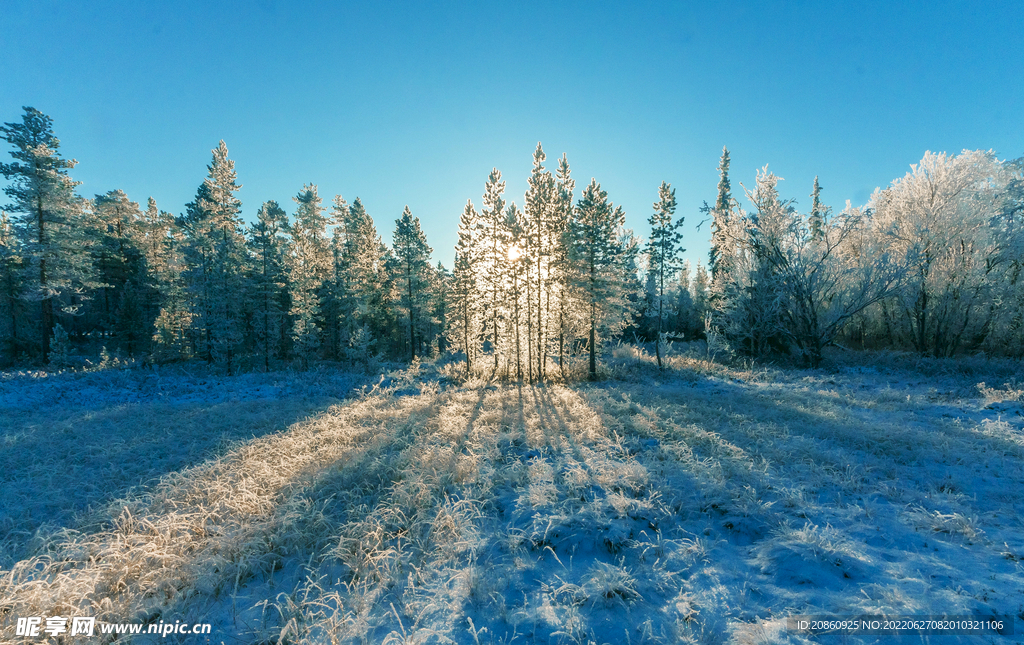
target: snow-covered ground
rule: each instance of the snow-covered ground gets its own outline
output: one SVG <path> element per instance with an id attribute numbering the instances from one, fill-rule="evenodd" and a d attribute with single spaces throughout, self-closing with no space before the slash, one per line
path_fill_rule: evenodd
<path id="1" fill-rule="evenodd" d="M 360 379 L 321 371 L 316 377 L 271 375 L 208 379 L 210 396 L 194 395 L 207 385 L 180 375 L 163 400 L 153 400 L 161 386 L 132 380 L 136 400 L 124 401 L 87 378 L 3 380 L 0 397 L 11 414 L 5 422 L 2 491 L 7 526 L 33 526 L 43 511 L 54 525 L 33 542 L 10 538 L 0 578 L 0 630 L 9 639 L 16 616 L 90 614 L 107 621 L 212 622 L 210 642 L 541 643 L 809 642 L 785 627 L 787 615 L 1005 615 L 1015 619 L 1015 636 L 941 637 L 934 642 L 1024 641 L 1024 388 L 1003 363 L 998 369 L 905 369 L 870 363 L 812 371 L 727 367 L 677 356 L 672 370 L 660 374 L 646 358 L 600 383 L 540 386 L 450 381 L 431 368 L 393 376 L 344 399 Z M 104 468 L 103 453 L 84 428 L 106 428 L 105 442 L 138 423 L 130 445 L 197 443 L 173 462 L 126 466 L 134 478 L 92 478 L 94 493 L 67 494 L 59 487 L 83 480 L 82 466 Z M 843 642 L 933 642 L 925 637 L 861 636 Z M 60 397 L 72 411 L 48 421 L 46 401 Z M 51 511 L 28 497 L 31 490 L 60 501 Z M 50 464 L 49 478 L 19 463 L 34 459 Z M 77 516 L 83 501 L 97 506 L 91 515 Z M 135 642 L 175 641 L 144 635 Z"/>
<path id="2" fill-rule="evenodd" d="M 278 431 L 341 400 L 366 384 L 369 377 L 324 370 L 304 373 L 247 374 L 229 377 L 205 375 L 202 366 L 189 369 L 115 370 L 48 375 L 44 372 L 0 373 L 0 569 L 9 568 L 31 543 L 42 544 L 50 533 L 69 526 L 80 526 L 92 510 L 108 502 L 145 490 L 143 485 L 224 452 L 235 443 Z"/>

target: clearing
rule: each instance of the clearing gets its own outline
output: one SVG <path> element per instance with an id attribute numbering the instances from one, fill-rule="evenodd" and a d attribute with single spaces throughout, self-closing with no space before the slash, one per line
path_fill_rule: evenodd
<path id="1" fill-rule="evenodd" d="M 392 374 L 373 387 L 360 376 L 330 373 L 194 377 L 128 373 L 59 376 L 11 375 L 0 381 L 4 419 L 0 428 L 0 635 L 13 640 L 15 620 L 24 616 L 94 616 L 101 621 L 213 623 L 210 637 L 137 635 L 132 642 L 293 643 L 740 643 L 812 642 L 786 628 L 787 615 L 1007 615 L 1016 619 L 1014 640 L 1024 631 L 1024 392 L 1007 373 L 847 366 L 826 371 L 729 368 L 696 359 L 680 359 L 663 374 L 641 359 L 600 383 L 529 385 L 456 380 L 453 369 L 426 366 Z M 921 637 L 862 636 L 851 642 L 922 642 Z M 942 639 L 1007 643 L 1005 635 Z"/>

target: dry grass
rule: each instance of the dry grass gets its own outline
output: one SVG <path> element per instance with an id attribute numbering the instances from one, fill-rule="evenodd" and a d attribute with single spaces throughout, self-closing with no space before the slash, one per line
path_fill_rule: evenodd
<path id="1" fill-rule="evenodd" d="M 1015 611 L 1008 589 L 1023 588 L 1019 510 L 1024 497 L 1024 447 L 1004 420 L 931 414 L 928 386 L 881 388 L 848 373 L 792 372 L 750 364 L 726 367 L 698 355 L 668 354 L 673 370 L 661 371 L 638 351 L 613 364 L 614 381 L 539 386 L 492 383 L 481 375 L 469 379 L 425 365 L 381 380 L 357 398 L 321 409 L 311 400 L 304 419 L 298 406 L 265 423 L 275 433 L 220 447 L 216 457 L 165 473 L 157 483 L 111 502 L 82 522 L 38 538 L 35 553 L 0 572 L 0 629 L 8 630 L 18 615 L 94 615 L 100 620 L 213 622 L 216 638 L 227 643 L 553 643 L 798 642 L 776 617 L 796 609 L 823 613 Z M 103 412 L 123 426 L 129 418 L 115 410 Z"/>

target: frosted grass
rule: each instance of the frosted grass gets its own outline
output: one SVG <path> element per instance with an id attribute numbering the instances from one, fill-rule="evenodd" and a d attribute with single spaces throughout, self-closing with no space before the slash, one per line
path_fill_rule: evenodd
<path id="1" fill-rule="evenodd" d="M 1015 382 L 990 372 L 983 387 L 976 372 L 925 375 L 899 366 L 870 370 L 856 365 L 825 371 L 788 371 L 750 364 L 729 368 L 694 356 L 668 355 L 674 369 L 661 373 L 639 352 L 620 357 L 609 380 L 596 384 L 535 386 L 491 383 L 481 377 L 458 384 L 431 367 L 389 378 L 378 387 L 321 408 L 312 398 L 305 419 L 279 418 L 277 431 L 226 447 L 220 454 L 107 504 L 86 526 L 65 525 L 0 574 L 0 624 L 9 629 L 13 616 L 75 611 L 108 620 L 213 622 L 216 639 L 229 643 L 529 643 L 805 642 L 785 629 L 784 617 L 791 614 L 1010 614 L 1024 621 L 1024 468 L 1023 417 L 1006 411 L 1018 400 Z"/>

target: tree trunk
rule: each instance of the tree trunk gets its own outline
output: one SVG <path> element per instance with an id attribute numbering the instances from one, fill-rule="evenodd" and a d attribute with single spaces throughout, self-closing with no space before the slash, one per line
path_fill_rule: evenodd
<path id="1" fill-rule="evenodd" d="M 656 341 L 656 356 L 659 369 L 663 369 L 662 359 L 660 351 L 660 341 L 662 330 L 663 299 L 664 285 L 664 276 L 662 275 L 659 284 L 659 298 L 658 321 Z"/>
<path id="2" fill-rule="evenodd" d="M 50 296 L 45 296 L 41 303 L 42 325 L 42 338 L 41 347 L 43 365 L 48 364 L 50 349 L 50 338 L 53 326 L 53 317 L 52 300 Z M 37 195 L 36 203 L 37 209 L 38 241 L 43 255 L 40 259 L 40 291 L 45 293 L 47 282 L 45 251 L 45 221 L 41 195 Z"/>
<path id="3" fill-rule="evenodd" d="M 590 344 L 589 365 L 589 377 L 591 381 L 597 380 L 596 363 L 596 304 L 592 300 L 591 304 L 590 327 L 589 340 Z"/>
<path id="4" fill-rule="evenodd" d="M 522 381 L 521 351 L 520 334 L 519 296 L 518 289 L 517 274 L 514 268 L 513 277 L 513 294 L 514 306 L 513 310 L 514 316 L 515 338 L 516 346 L 516 377 L 518 381 Z"/>
<path id="5" fill-rule="evenodd" d="M 470 325 L 468 301 L 468 294 L 463 297 L 463 316 L 464 338 L 464 346 L 466 354 L 466 369 L 467 379 L 471 374 L 471 353 L 469 339 L 469 331 Z"/>

